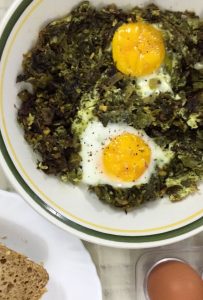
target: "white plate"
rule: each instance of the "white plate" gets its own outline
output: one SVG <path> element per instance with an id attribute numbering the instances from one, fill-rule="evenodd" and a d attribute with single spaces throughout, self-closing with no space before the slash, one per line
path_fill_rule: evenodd
<path id="1" fill-rule="evenodd" d="M 39 31 L 46 23 L 55 18 L 62 16 L 71 10 L 74 5 L 78 4 L 79 0 L 21 0 L 17 0 L 7 14 L 1 27 L 2 36 L 0 43 L 1 61 L 0 72 L 0 145 L 2 152 L 1 158 L 5 171 L 15 187 L 32 206 L 47 218 L 59 226 L 81 237 L 91 241 L 107 245 L 132 248 L 152 247 L 174 242 L 201 231 L 203 224 L 203 215 L 202 186 L 199 192 L 183 201 L 173 204 L 167 199 L 159 200 L 145 205 L 141 208 L 127 214 L 121 211 L 116 210 L 104 204 L 93 195 L 77 187 L 60 182 L 57 178 L 48 176 L 36 169 L 36 160 L 30 147 L 24 140 L 22 131 L 16 121 L 16 108 L 19 104 L 19 100 L 16 96 L 19 88 L 16 84 L 16 76 L 20 72 L 23 53 L 27 52 L 36 41 Z M 160 0 L 155 2 L 164 8 L 181 9 L 194 9 L 198 14 L 202 14 L 202 1 L 198 0 L 189 1 L 183 0 Z M 127 0 L 124 5 L 134 5 L 144 3 L 142 0 Z M 102 4 L 108 4 L 113 2 L 123 6 L 123 0 L 104 0 Z M 93 0 L 93 4 L 101 4 L 99 0 Z"/>
<path id="2" fill-rule="evenodd" d="M 0 242 L 17 251 L 27 256 L 36 262 L 43 263 L 50 276 L 49 282 L 47 286 L 48 292 L 43 296 L 42 300 L 79 300 L 83 299 L 94 300 L 102 300 L 101 286 L 95 267 L 91 259 L 89 254 L 79 239 L 58 228 L 43 218 L 27 205 L 21 197 L 15 194 L 0 191 Z"/>

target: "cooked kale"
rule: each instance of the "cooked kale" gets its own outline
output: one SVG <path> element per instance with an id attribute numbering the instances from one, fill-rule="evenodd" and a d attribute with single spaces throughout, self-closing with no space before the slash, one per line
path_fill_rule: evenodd
<path id="1" fill-rule="evenodd" d="M 86 125 L 82 120 L 82 114 L 89 113 L 88 118 L 97 117 L 105 126 L 110 122 L 125 123 L 137 129 L 142 129 L 165 151 L 171 154 L 170 163 L 161 169 L 157 169 L 148 183 L 126 189 L 116 188 L 109 185 L 90 186 L 90 191 L 94 192 L 101 200 L 116 207 L 127 209 L 166 195 L 173 201 L 179 200 L 197 190 L 197 185 L 203 176 L 203 26 L 203 22 L 192 12 L 181 12 L 163 11 L 153 4 L 143 8 L 135 7 L 127 12 L 112 5 L 97 9 L 85 0 L 69 14 L 63 18 L 53 21 L 41 30 L 37 43 L 29 52 L 24 55 L 22 72 L 17 79 L 19 83 L 23 81 L 32 85 L 31 91 L 24 89 L 18 95 L 21 101 L 21 105 L 18 111 L 18 121 L 24 129 L 24 135 L 26 140 L 41 157 L 37 167 L 48 174 L 60 176 L 63 181 L 78 183 L 82 177 L 80 150 L 80 133 Z M 143 98 L 139 95 L 136 78 L 122 74 L 117 70 L 112 58 L 111 49 L 111 43 L 114 33 L 122 23 L 139 21 L 141 19 L 152 24 L 159 24 L 163 32 L 167 56 L 164 63 L 165 69 L 170 76 L 173 93 L 162 93 Z"/>

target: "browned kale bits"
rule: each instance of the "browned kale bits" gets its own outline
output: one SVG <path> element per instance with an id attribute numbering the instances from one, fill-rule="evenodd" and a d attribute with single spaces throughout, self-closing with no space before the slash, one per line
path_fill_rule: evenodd
<path id="1" fill-rule="evenodd" d="M 153 5 L 143 8 L 136 7 L 128 11 L 124 11 L 113 5 L 99 9 L 94 8 L 85 0 L 68 15 L 47 25 L 40 33 L 38 40 L 33 49 L 24 55 L 22 72 L 17 79 L 18 83 L 24 81 L 32 85 L 32 93 L 27 90 L 22 90 L 19 94 L 21 104 L 18 113 L 18 121 L 24 129 L 24 135 L 26 140 L 41 157 L 37 167 L 48 174 L 60 176 L 64 181 L 76 183 L 80 181 L 82 177 L 80 150 L 80 136 L 73 132 L 72 125 L 80 108 L 82 98 L 85 93 L 88 99 L 96 89 L 99 100 L 95 105 L 93 113 L 105 126 L 110 122 L 119 123 L 125 123 L 137 129 L 142 129 L 164 150 L 170 150 L 172 154 L 171 162 L 160 170 L 156 170 L 148 183 L 126 189 L 116 188 L 109 185 L 90 186 L 90 190 L 96 194 L 98 198 L 116 207 L 127 209 L 158 198 L 168 194 L 172 201 L 180 200 L 197 189 L 197 184 L 203 175 L 203 165 L 202 161 L 203 147 L 203 69 L 200 64 L 203 60 L 203 24 L 195 14 L 188 12 L 178 12 L 162 11 L 157 7 Z M 141 19 L 152 24 L 159 24 L 164 36 L 166 51 L 167 55 L 163 64 L 171 79 L 171 86 L 173 93 L 162 93 L 142 99 L 137 92 L 136 78 L 130 77 L 120 73 L 113 62 L 111 51 L 111 44 L 114 33 L 119 26 L 127 22 L 135 22 Z"/>

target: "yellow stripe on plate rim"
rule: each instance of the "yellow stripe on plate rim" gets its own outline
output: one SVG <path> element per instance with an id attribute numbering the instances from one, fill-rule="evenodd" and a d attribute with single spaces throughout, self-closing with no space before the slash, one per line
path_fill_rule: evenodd
<path id="1" fill-rule="evenodd" d="M 42 3 L 45 0 L 37 0 L 35 4 L 34 4 L 23 18 L 16 29 L 14 34 L 8 46 L 3 63 L 0 81 L 0 112 L 1 114 L 4 133 L 8 145 L 15 161 L 16 162 L 21 173 L 32 188 L 40 195 L 41 199 L 44 199 L 56 209 L 60 210 L 62 212 L 67 216 L 71 217 L 74 221 L 91 226 L 90 228 L 103 230 L 111 232 L 119 233 L 145 233 L 145 234 L 153 232 L 159 233 L 163 233 L 165 231 L 170 229 L 174 229 L 178 226 L 183 225 L 187 225 L 187 223 L 191 221 L 195 221 L 194 219 L 202 214 L 203 214 L 203 209 L 202 209 L 195 213 L 179 221 L 167 225 L 154 228 L 150 228 L 141 230 L 137 229 L 132 230 L 113 228 L 96 224 L 93 223 L 78 217 L 69 212 L 57 204 L 51 199 L 41 190 L 39 189 L 37 185 L 29 176 L 25 170 L 17 156 L 10 139 L 6 125 L 4 113 L 3 94 L 3 85 L 5 74 L 6 69 L 12 47 L 14 44 L 19 33 L 23 26 L 29 18 Z"/>

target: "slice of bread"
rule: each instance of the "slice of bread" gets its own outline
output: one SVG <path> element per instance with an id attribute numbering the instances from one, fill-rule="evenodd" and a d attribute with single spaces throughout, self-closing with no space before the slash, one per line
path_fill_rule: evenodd
<path id="1" fill-rule="evenodd" d="M 0 244 L 0 300 L 39 300 L 46 291 L 46 285 L 49 279 L 47 271 L 40 265 L 35 263 L 30 260 L 25 256 L 10 249 L 5 246 Z"/>

